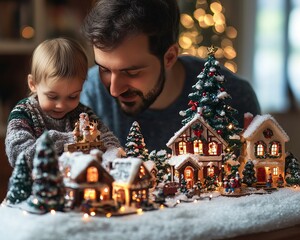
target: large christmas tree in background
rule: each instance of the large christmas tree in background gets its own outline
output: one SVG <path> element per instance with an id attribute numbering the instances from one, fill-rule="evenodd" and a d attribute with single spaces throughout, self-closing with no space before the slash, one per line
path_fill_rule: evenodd
<path id="1" fill-rule="evenodd" d="M 144 161 L 147 161 L 148 159 L 148 149 L 146 149 L 146 145 L 144 141 L 144 138 L 141 132 L 140 126 L 139 126 L 138 122 L 134 121 L 129 131 L 129 133 L 126 139 L 125 147 L 125 151 L 127 155 L 127 157 L 134 157 L 139 158 Z"/>
<path id="2" fill-rule="evenodd" d="M 30 196 L 32 184 L 31 171 L 27 163 L 24 152 L 21 152 L 16 161 L 16 165 L 15 166 L 12 174 L 9 181 L 9 186 L 6 198 L 7 203 L 15 204 L 19 203 L 25 200 Z"/>
<path id="3" fill-rule="evenodd" d="M 63 180 L 60 171 L 59 172 L 58 160 L 53 143 L 46 131 L 39 140 L 37 144 L 36 151 L 33 162 L 33 166 L 32 177 L 33 177 L 32 194 L 28 200 L 28 204 L 42 212 L 48 212 L 52 210 L 63 210 L 64 202 L 64 195 Z"/>
<path id="4" fill-rule="evenodd" d="M 216 60 L 214 55 L 217 49 L 213 46 L 208 49 L 208 58 L 204 65 L 204 68 L 197 78 L 198 80 L 192 88 L 193 92 L 188 95 L 190 100 L 188 104 L 191 107 L 184 111 L 180 111 L 180 115 L 186 118 L 182 122 L 184 125 L 190 121 L 196 114 L 200 114 L 204 119 L 221 137 L 229 143 L 229 153 L 240 147 L 240 141 L 234 138 L 241 130 L 238 126 L 238 122 L 233 115 L 237 115 L 237 110 L 232 107 L 228 104 L 228 100 L 232 98 L 227 92 L 224 86 L 226 80 L 220 72 L 220 66 L 219 61 Z"/>
<path id="5" fill-rule="evenodd" d="M 156 167 L 158 171 L 157 172 L 156 178 L 157 183 L 162 183 L 162 182 L 170 180 L 171 179 L 167 179 L 170 177 L 169 174 L 170 166 L 167 160 L 168 158 L 166 150 L 161 150 L 157 152 L 155 151 L 157 150 L 153 150 L 149 155 L 149 160 L 152 160 L 155 164 Z"/>

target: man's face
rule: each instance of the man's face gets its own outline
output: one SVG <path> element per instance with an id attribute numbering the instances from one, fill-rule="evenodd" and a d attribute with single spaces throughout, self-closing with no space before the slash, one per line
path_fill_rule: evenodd
<path id="1" fill-rule="evenodd" d="M 146 36 L 140 35 L 126 39 L 118 48 L 108 51 L 103 51 L 94 47 L 95 61 L 99 68 L 99 72 L 102 82 L 111 94 L 118 102 L 124 112 L 129 115 L 136 115 L 150 106 L 160 94 L 164 86 L 165 78 L 164 67 L 160 60 L 149 52 L 148 40 Z"/>

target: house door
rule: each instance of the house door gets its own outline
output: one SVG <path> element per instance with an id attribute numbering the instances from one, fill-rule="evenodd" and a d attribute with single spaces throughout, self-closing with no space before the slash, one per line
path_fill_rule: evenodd
<path id="1" fill-rule="evenodd" d="M 125 204 L 126 201 L 125 196 L 125 190 L 123 189 L 119 189 L 117 192 L 117 202 L 121 204 Z"/>
<path id="2" fill-rule="evenodd" d="M 257 171 L 257 182 L 266 182 L 266 172 L 264 167 L 260 167 L 262 168 L 258 168 Z"/>
<path id="3" fill-rule="evenodd" d="M 187 183 L 187 188 L 189 189 L 193 187 L 194 183 L 194 171 L 192 167 L 189 166 L 185 168 L 184 173 L 184 177 Z"/>

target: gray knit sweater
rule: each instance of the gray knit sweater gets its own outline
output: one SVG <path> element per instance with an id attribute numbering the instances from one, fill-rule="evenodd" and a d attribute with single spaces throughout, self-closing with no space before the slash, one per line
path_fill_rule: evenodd
<path id="1" fill-rule="evenodd" d="M 9 116 L 5 143 L 6 153 L 11 166 L 14 167 L 18 155 L 23 151 L 24 151 L 29 165 L 31 168 L 37 141 L 44 131 L 48 131 L 50 137 L 54 143 L 58 156 L 63 152 L 65 142 L 66 143 L 74 143 L 74 140 L 72 132 L 80 113 L 84 112 L 88 114 L 90 120 L 96 120 L 99 122 L 98 127 L 101 133 L 101 140 L 106 148 L 113 147 L 120 147 L 120 143 L 113 133 L 107 128 L 93 112 L 91 109 L 80 103 L 77 108 L 70 112 L 62 119 L 54 119 L 44 113 L 41 109 L 37 100 L 36 95 L 30 97 L 22 100 L 14 107 Z"/>

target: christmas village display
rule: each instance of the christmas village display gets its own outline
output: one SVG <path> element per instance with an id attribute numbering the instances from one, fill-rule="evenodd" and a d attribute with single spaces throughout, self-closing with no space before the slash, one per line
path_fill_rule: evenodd
<path id="1" fill-rule="evenodd" d="M 157 209 L 163 206 L 173 207 L 181 201 L 189 202 L 202 199 L 207 195 L 211 200 L 213 192 L 225 196 L 238 197 L 250 194 L 258 194 L 269 193 L 285 186 L 300 185 L 300 170 L 298 160 L 290 153 L 286 153 L 285 143 L 289 141 L 289 137 L 274 118 L 270 114 L 253 116 L 250 112 L 244 115 L 244 129 L 240 128 L 234 115 L 238 112 L 228 104 L 229 95 L 224 87 L 226 79 L 219 73 L 220 67 L 214 55 L 216 48 L 210 47 L 208 53 L 208 58 L 189 96 L 188 109 L 179 112 L 183 117 L 182 126 L 166 144 L 171 151 L 171 155 L 165 150 L 148 152 L 139 124 L 134 122 L 129 132 L 125 146 L 125 151 L 121 148 L 106 149 L 101 141 L 101 134 L 97 128 L 97 122 L 90 122 L 86 113 L 81 114 L 73 132 L 75 143 L 65 145 L 65 151 L 61 156 L 57 156 L 53 144 L 46 131 L 37 144 L 32 171 L 28 166 L 24 153 L 19 155 L 9 183 L 5 204 L 12 207 L 17 207 L 32 213 L 45 213 L 53 211 L 81 211 L 91 215 L 115 216 Z M 174 199 L 179 201 L 169 201 L 167 200 Z"/>

